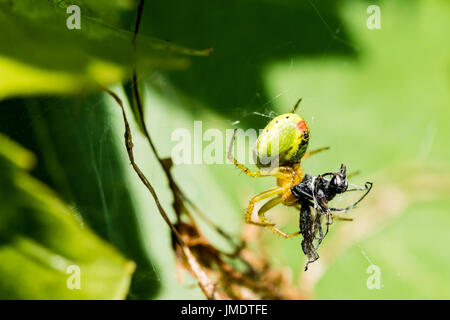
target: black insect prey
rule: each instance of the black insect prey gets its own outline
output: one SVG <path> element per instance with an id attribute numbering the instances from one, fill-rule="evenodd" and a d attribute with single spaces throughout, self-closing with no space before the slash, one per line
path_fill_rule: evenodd
<path id="1" fill-rule="evenodd" d="M 298 199 L 300 206 L 300 232 L 303 237 L 302 244 L 302 250 L 308 259 L 305 266 L 305 272 L 308 268 L 308 265 L 320 258 L 317 252 L 318 248 L 328 232 L 329 226 L 333 223 L 333 219 L 346 220 L 353 220 L 348 218 L 338 216 L 338 213 L 344 213 L 355 207 L 368 194 L 372 187 L 372 183 L 367 181 L 363 188 L 348 189 L 348 184 L 346 172 L 346 166 L 342 164 L 339 172 L 331 172 L 315 176 L 306 174 L 301 182 L 291 188 L 292 194 Z M 334 208 L 328 206 L 328 202 L 332 200 L 337 194 L 341 194 L 350 191 L 366 191 L 361 198 L 346 208 Z M 324 232 L 322 228 L 322 221 L 325 216 L 326 231 Z"/>

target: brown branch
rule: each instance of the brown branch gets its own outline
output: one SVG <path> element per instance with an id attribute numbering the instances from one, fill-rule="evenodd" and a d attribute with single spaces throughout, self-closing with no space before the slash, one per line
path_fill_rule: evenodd
<path id="1" fill-rule="evenodd" d="M 243 244 L 239 245 L 233 242 L 233 238 L 222 229 L 214 224 L 207 216 L 203 214 L 199 208 L 186 196 L 176 182 L 171 173 L 171 164 L 168 166 L 160 156 L 154 144 L 144 119 L 144 110 L 139 89 L 137 71 L 135 67 L 133 68 L 132 79 L 133 93 L 139 115 L 140 126 L 142 127 L 145 137 L 162 168 L 168 180 L 170 189 L 174 200 L 173 205 L 178 221 L 183 212 L 190 216 L 190 213 L 185 206 L 185 202 L 212 228 L 223 237 L 234 247 L 236 252 L 240 250 L 243 246 Z M 136 52 L 136 43 L 144 6 L 144 0 L 141 0 L 138 8 L 133 40 L 133 48 Z"/>
<path id="2" fill-rule="evenodd" d="M 133 50 L 136 51 L 136 47 L 137 37 L 139 29 L 142 16 L 144 7 L 144 0 L 141 0 L 138 7 L 137 12 L 137 16 L 134 33 L 133 40 Z"/>
<path id="3" fill-rule="evenodd" d="M 109 94 L 117 103 L 120 106 L 125 126 L 125 131 L 124 136 L 127 153 L 132 166 L 135 171 L 142 182 L 150 192 L 162 217 L 170 228 L 181 248 L 188 264 L 193 274 L 199 282 L 199 284 L 203 292 L 208 299 L 226 299 L 227 297 L 218 291 L 216 289 L 214 284 L 203 270 L 187 245 L 186 245 L 178 231 L 169 219 L 167 214 L 161 204 L 156 192 L 135 161 L 133 151 L 133 143 L 131 131 L 123 103 L 119 97 L 113 92 L 106 88 L 102 89 Z"/>

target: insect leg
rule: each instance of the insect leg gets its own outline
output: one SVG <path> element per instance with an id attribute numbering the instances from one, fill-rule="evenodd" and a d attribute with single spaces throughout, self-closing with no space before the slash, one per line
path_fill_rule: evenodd
<path id="1" fill-rule="evenodd" d="M 366 192 L 362 195 L 362 197 L 351 205 L 345 208 L 330 208 L 328 209 L 335 212 L 339 212 L 343 213 L 348 211 L 352 209 L 360 202 L 365 198 L 370 191 L 373 185 L 373 183 L 371 182 L 366 182 L 365 187 Z"/>

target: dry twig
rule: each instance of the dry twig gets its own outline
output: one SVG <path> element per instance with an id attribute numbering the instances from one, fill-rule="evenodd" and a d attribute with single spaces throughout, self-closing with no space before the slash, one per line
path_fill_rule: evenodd
<path id="1" fill-rule="evenodd" d="M 171 222 L 167 214 L 161 204 L 155 190 L 135 162 L 133 151 L 133 145 L 132 136 L 129 124 L 123 104 L 120 98 L 113 92 L 105 88 L 104 90 L 110 95 L 111 95 L 121 108 L 123 118 L 125 126 L 125 132 L 124 136 L 126 149 L 132 166 L 142 182 L 150 192 L 162 217 L 170 228 L 180 246 L 183 253 L 189 265 L 190 269 L 198 281 L 201 288 L 205 295 L 209 299 L 225 299 L 226 297 L 219 292 L 215 290 L 215 285 L 210 280 L 197 261 L 189 248 L 183 240 L 179 232 Z"/>

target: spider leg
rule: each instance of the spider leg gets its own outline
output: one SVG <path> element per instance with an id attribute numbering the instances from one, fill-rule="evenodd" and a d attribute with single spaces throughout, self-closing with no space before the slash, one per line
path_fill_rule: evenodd
<path id="1" fill-rule="evenodd" d="M 237 129 L 235 129 L 231 140 L 227 154 L 228 160 L 232 162 L 235 166 L 242 170 L 246 175 L 253 177 L 257 177 L 276 176 L 274 177 L 285 179 L 294 175 L 294 171 L 291 167 L 282 166 L 270 169 L 265 171 L 261 170 L 253 171 L 248 168 L 244 165 L 240 163 L 234 158 L 233 153 L 233 149 L 235 137 Z"/>
<path id="2" fill-rule="evenodd" d="M 342 221 L 353 221 L 353 218 L 345 217 L 336 213 L 334 213 L 332 214 L 333 218 L 334 219 Z"/>
<path id="3" fill-rule="evenodd" d="M 357 170 L 352 172 L 348 174 L 347 175 L 347 179 L 353 178 L 354 177 L 360 174 L 360 170 Z"/>
<path id="4" fill-rule="evenodd" d="M 291 113 L 295 113 L 299 105 L 302 100 L 302 98 L 300 98 L 296 103 L 291 111 Z"/>
<path id="5" fill-rule="evenodd" d="M 250 201 L 247 210 L 245 217 L 245 222 L 249 224 L 252 224 L 262 226 L 274 226 L 273 224 L 269 223 L 264 220 L 261 222 L 256 222 L 252 221 L 252 214 L 254 209 L 255 203 L 256 203 L 265 199 L 281 194 L 284 190 L 280 187 L 274 187 L 254 196 Z"/>
<path id="6" fill-rule="evenodd" d="M 302 160 L 302 161 L 310 157 L 310 156 L 323 151 L 330 149 L 330 147 L 325 147 L 317 149 L 310 151 L 307 152 L 303 155 Z"/>
<path id="7" fill-rule="evenodd" d="M 296 232 L 289 234 L 284 232 L 277 228 L 272 224 L 271 225 L 265 217 L 265 213 L 274 207 L 282 202 L 282 198 L 281 197 L 277 197 L 273 199 L 272 199 L 267 202 L 259 209 L 258 214 L 260 221 L 267 224 L 268 227 L 273 231 L 284 238 L 288 239 L 296 236 L 301 233 L 300 232 Z"/>

